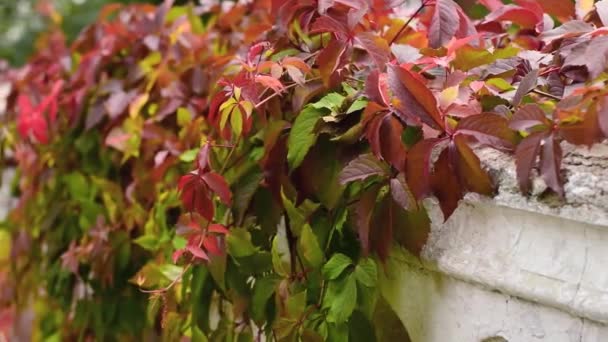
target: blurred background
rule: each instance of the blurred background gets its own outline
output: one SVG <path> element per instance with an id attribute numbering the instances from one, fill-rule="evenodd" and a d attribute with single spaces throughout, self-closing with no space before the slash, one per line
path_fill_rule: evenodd
<path id="1" fill-rule="evenodd" d="M 54 18 L 49 12 L 55 13 L 54 19 L 58 20 L 69 40 L 73 39 L 83 27 L 94 20 L 102 7 L 109 3 L 131 3 L 142 2 L 159 4 L 164 0 L 0 0 L 0 60 L 6 60 L 13 66 L 23 65 L 34 48 L 38 34 L 48 28 Z M 485 13 L 475 13 L 475 0 L 456 0 L 472 17 L 479 17 Z M 408 6 L 417 7 L 421 0 L 403 0 Z M 174 0 L 175 4 L 194 2 L 201 2 L 201 0 Z M 479 6 L 478 10 L 483 11 L 483 7 Z"/>
<path id="2" fill-rule="evenodd" d="M 105 4 L 118 2 L 125 3 L 145 2 L 150 3 L 159 3 L 163 0 L 0 0 L 0 60 L 4 59 L 13 65 L 22 65 L 33 50 L 38 34 L 46 29 L 53 20 L 57 20 L 70 40 L 74 38 L 81 29 L 96 18 L 99 11 Z M 49 11 L 55 13 L 54 18 L 50 15 Z"/>

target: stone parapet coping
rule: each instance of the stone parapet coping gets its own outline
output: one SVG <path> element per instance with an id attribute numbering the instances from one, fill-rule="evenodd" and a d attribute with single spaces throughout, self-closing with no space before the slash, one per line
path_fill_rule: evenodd
<path id="1" fill-rule="evenodd" d="M 402 261 L 442 273 L 489 289 L 565 311 L 573 315 L 601 323 L 608 323 L 608 145 L 597 145 L 590 149 L 573 148 L 569 145 L 564 145 L 563 173 L 567 180 L 564 201 L 546 191 L 544 182 L 537 178 L 534 182 L 532 196 L 523 197 L 518 189 L 515 174 L 515 165 L 512 157 L 491 149 L 478 149 L 478 154 L 484 165 L 499 183 L 499 193 L 493 200 L 470 194 L 447 222 L 443 223 L 442 214 L 434 200 L 429 200 L 427 204 L 433 222 L 431 235 L 422 253 L 422 261 L 410 256 Z"/>

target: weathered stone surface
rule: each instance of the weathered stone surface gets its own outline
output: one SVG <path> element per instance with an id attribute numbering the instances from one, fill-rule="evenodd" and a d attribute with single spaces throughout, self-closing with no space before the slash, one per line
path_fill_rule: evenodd
<path id="1" fill-rule="evenodd" d="M 566 196 L 563 200 L 549 194 L 543 181 L 536 178 L 531 197 L 523 197 L 518 189 L 513 158 L 491 149 L 478 149 L 483 164 L 500 184 L 498 195 L 492 199 L 471 195 L 467 197 L 449 220 L 444 223 L 441 212 L 433 199 L 427 202 L 433 222 L 431 235 L 420 261 L 400 251 L 394 254 L 389 273 L 396 275 L 385 282 L 383 292 L 408 326 L 414 341 L 481 341 L 493 338 L 503 338 L 509 341 L 608 341 L 608 241 L 608 145 L 597 145 L 590 149 L 575 149 L 565 144 L 564 171 Z"/>
<path id="2" fill-rule="evenodd" d="M 4 219 L 7 214 L 9 209 L 13 206 L 15 201 L 10 195 L 10 190 L 9 183 L 12 179 L 14 174 L 14 170 L 3 170 L 0 185 L 0 220 Z"/>
<path id="3" fill-rule="evenodd" d="M 577 317 L 556 309 L 522 300 L 518 298 L 469 283 L 426 269 L 398 250 L 390 260 L 387 272 L 383 273 L 382 291 L 406 326 L 413 342 L 449 342 L 453 341 L 474 342 L 504 341 L 515 342 L 545 341 L 556 342 L 599 342 L 608 341 L 608 328 L 594 321 Z"/>

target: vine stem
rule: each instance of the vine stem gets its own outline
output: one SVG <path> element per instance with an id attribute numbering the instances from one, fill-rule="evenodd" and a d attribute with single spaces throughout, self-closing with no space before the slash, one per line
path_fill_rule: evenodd
<path id="1" fill-rule="evenodd" d="M 219 174 L 223 174 L 227 167 L 229 162 L 237 147 L 240 142 L 241 138 L 241 136 L 239 135 L 236 140 L 234 144 L 230 149 L 228 154 L 219 172 Z"/>
<path id="2" fill-rule="evenodd" d="M 563 99 L 559 97 L 554 95 L 540 90 L 535 88 L 536 89 L 532 89 L 531 92 L 557 101 L 561 101 Z"/>
<path id="3" fill-rule="evenodd" d="M 399 37 L 403 32 L 409 25 L 414 18 L 426 7 L 427 3 L 430 0 L 421 0 L 421 4 L 415 12 L 414 12 L 400 29 L 397 33 L 391 40 L 389 44 L 389 46 L 393 44 Z"/>

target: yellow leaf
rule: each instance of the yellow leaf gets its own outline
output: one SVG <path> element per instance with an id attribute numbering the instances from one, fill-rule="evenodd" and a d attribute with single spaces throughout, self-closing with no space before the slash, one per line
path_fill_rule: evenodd
<path id="1" fill-rule="evenodd" d="M 144 93 L 137 96 L 137 97 L 129 106 L 129 116 L 133 118 L 139 115 L 142 108 L 146 103 L 148 101 L 149 95 L 148 93 Z"/>
<path id="2" fill-rule="evenodd" d="M 454 102 L 458 96 L 459 90 L 459 89 L 458 85 L 450 87 L 443 89 L 439 95 L 439 99 L 440 105 L 443 109 L 444 108 L 448 106 Z"/>

